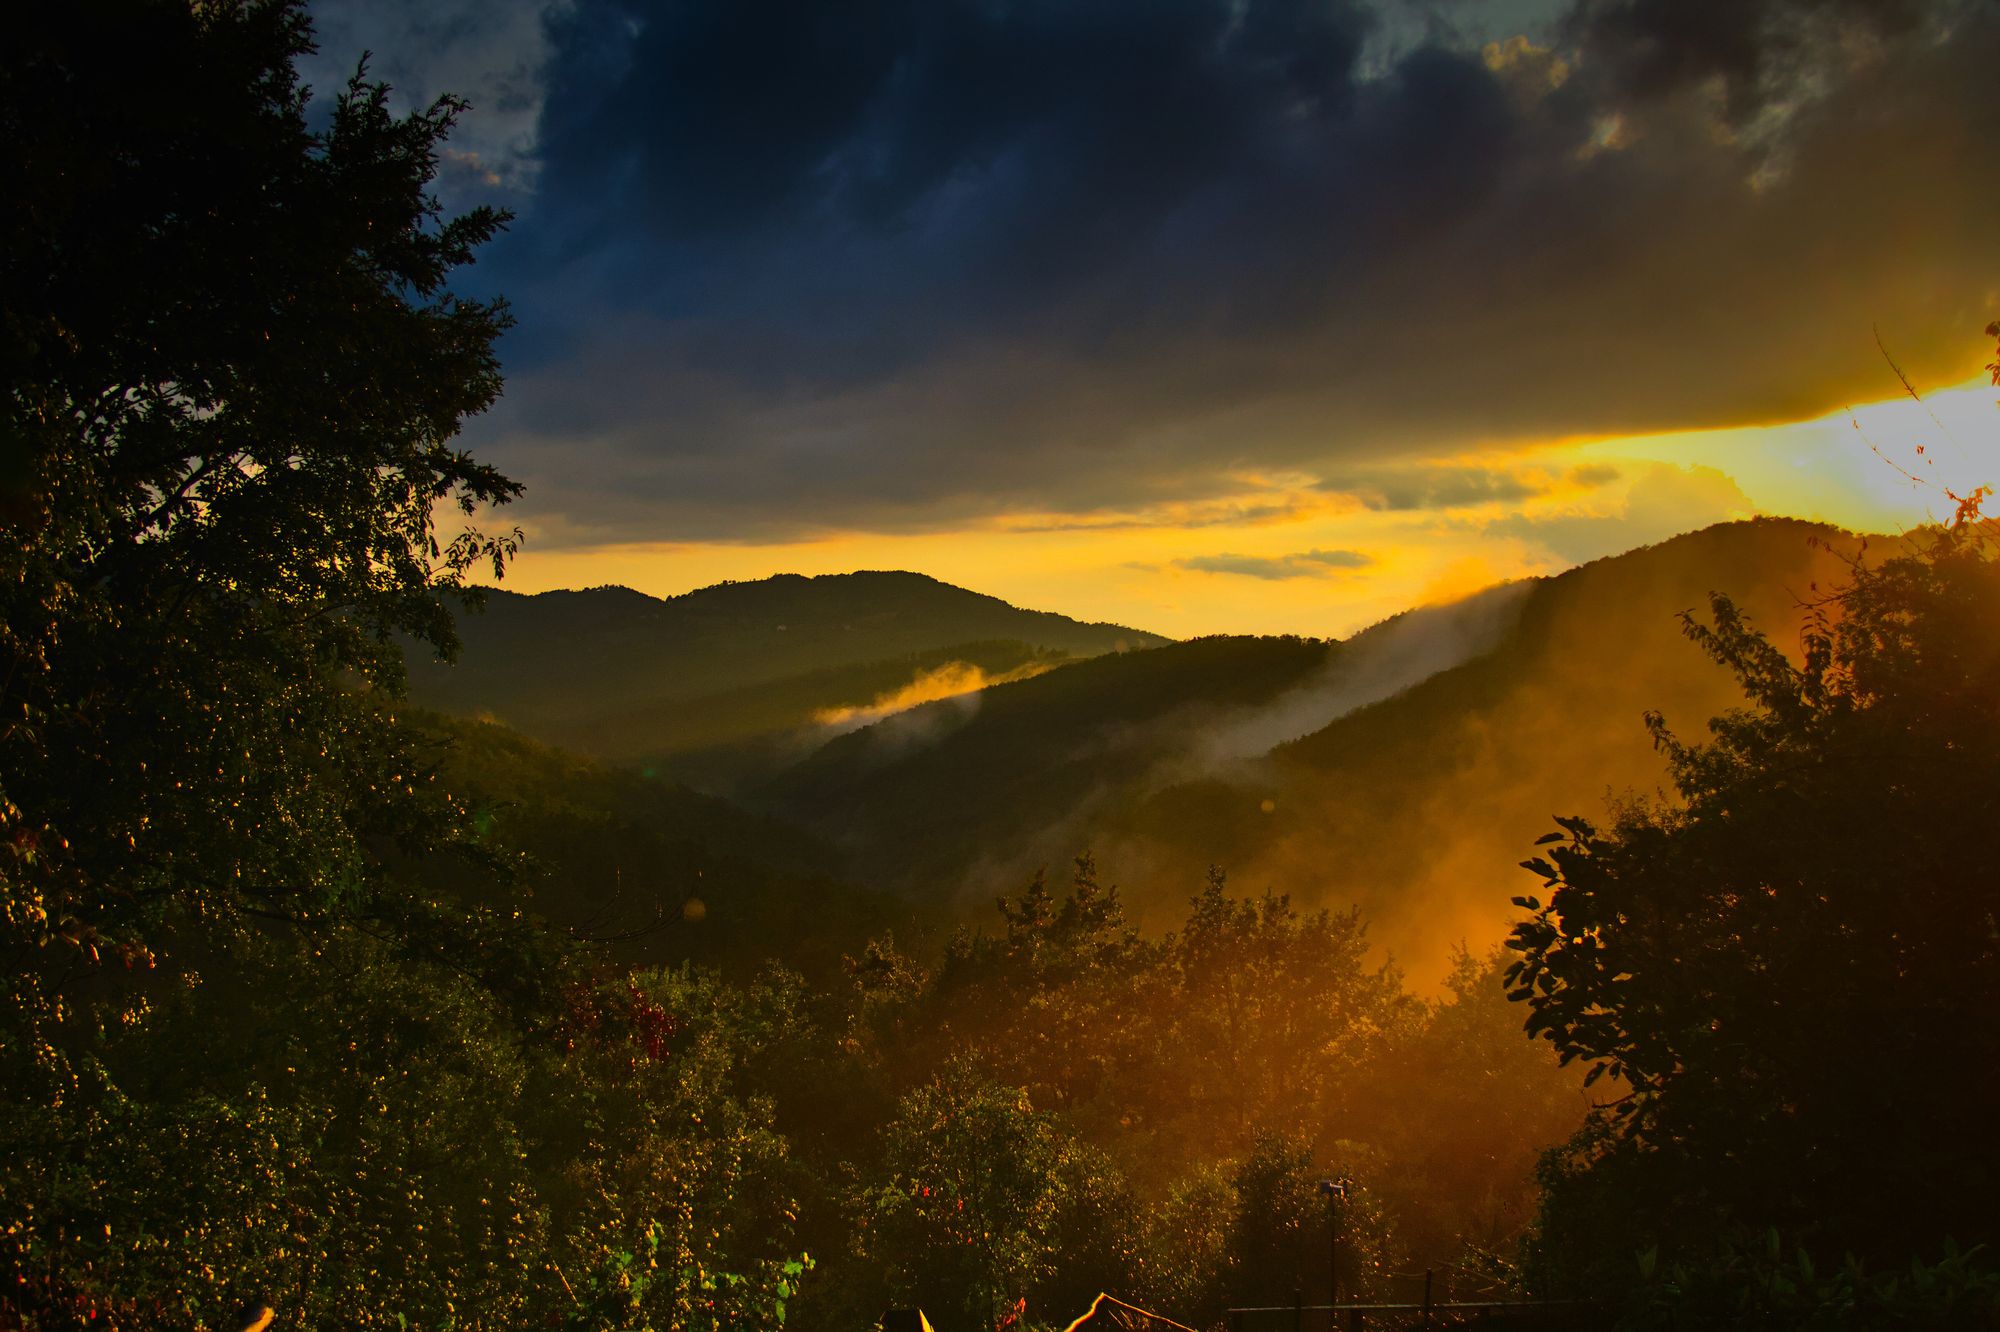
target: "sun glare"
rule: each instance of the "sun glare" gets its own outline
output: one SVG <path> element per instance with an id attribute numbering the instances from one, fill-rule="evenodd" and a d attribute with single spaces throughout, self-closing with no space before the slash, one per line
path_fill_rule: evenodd
<path id="1" fill-rule="evenodd" d="M 1950 518 L 1954 499 L 2000 474 L 2000 422 L 1994 386 L 1982 375 L 1947 388 L 1856 405 L 1804 421 L 1598 440 L 1572 450 L 1577 458 L 1619 463 L 1639 461 L 1714 467 L 1733 477 L 1760 512 L 1822 520 L 1858 531 L 1898 530 Z"/>

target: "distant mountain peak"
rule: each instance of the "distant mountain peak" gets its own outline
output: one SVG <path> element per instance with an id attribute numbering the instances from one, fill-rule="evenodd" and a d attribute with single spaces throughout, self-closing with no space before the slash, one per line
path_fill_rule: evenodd
<path id="1" fill-rule="evenodd" d="M 1013 606 L 1004 600 L 907 570 L 862 570 L 810 576 L 793 573 L 715 584 L 663 599 L 620 586 L 492 596 L 485 614 L 467 616 L 459 624 L 464 648 L 458 666 L 411 661 L 412 694 L 425 705 L 456 713 L 490 712 L 538 739 L 616 758 L 678 754 L 697 741 L 716 744 L 728 718 L 761 718 L 759 736 L 802 725 L 820 712 L 869 705 L 908 686 L 919 673 L 957 666 L 998 677 L 1035 665 L 1163 644 L 1169 640 L 1144 631 Z"/>

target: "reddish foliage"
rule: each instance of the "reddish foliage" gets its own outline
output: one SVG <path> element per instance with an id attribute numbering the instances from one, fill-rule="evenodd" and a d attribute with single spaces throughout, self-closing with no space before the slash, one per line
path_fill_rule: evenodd
<path id="1" fill-rule="evenodd" d="M 672 1055 L 672 1042 L 680 1033 L 683 1024 L 675 1014 L 646 995 L 633 979 L 627 978 L 621 993 L 605 985 L 573 985 L 565 992 L 563 1016 L 557 1027 L 558 1037 L 569 1051 L 592 1042 L 602 1049 L 623 1044 L 636 1048 L 647 1061 L 662 1062 Z"/>

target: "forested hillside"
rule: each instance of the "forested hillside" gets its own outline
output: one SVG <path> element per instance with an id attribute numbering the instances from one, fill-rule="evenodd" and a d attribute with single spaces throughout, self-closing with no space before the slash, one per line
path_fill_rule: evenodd
<path id="1" fill-rule="evenodd" d="M 1315 639 L 1218 637 L 1091 660 L 964 698 L 929 704 L 837 738 L 753 795 L 838 841 L 871 873 L 910 892 L 954 898 L 969 864 L 982 857 L 1006 858 L 1014 877 L 1087 849 L 1087 841 L 1061 841 L 1104 796 L 1143 784 L 1230 718 L 1267 705 L 1324 667 L 1332 647 Z"/>
<path id="2" fill-rule="evenodd" d="M 472 903 L 531 912 L 579 943 L 600 946 L 621 963 L 674 965 L 690 961 L 718 965 L 736 975 L 776 958 L 822 977 L 839 972 L 840 959 L 889 929 L 908 933 L 936 917 L 901 898 L 860 886 L 844 874 L 843 856 L 808 832 L 660 778 L 615 768 L 541 745 L 492 722 L 420 714 L 411 719 L 436 747 L 439 779 L 467 809 L 481 849 L 502 859 L 504 872 L 442 856 L 414 869 L 426 882 Z"/>
<path id="3" fill-rule="evenodd" d="M 1530 583 L 1507 632 L 1487 651 L 1274 749 L 1267 761 L 1142 794 L 1094 832 L 1093 845 L 1136 877 L 1145 866 L 1209 862 L 1227 864 L 1243 883 L 1280 885 L 1307 901 L 1362 905 L 1382 943 L 1423 974 L 1454 940 L 1495 940 L 1508 922 L 1507 899 L 1517 892 L 1515 851 L 1546 830 L 1550 811 L 1603 812 L 1609 802 L 1656 795 L 1664 775 L 1646 740 L 1645 718 L 1656 711 L 1687 731 L 1745 702 L 1740 681 L 1685 641 L 1681 615 L 1704 608 L 1711 592 L 1727 592 L 1756 625 L 1795 653 L 1814 606 L 1842 581 L 1859 540 L 1831 529 L 1797 521 L 1761 520 L 1715 527 Z M 1884 539 L 1875 545 L 1892 552 L 1903 543 Z"/>
<path id="4" fill-rule="evenodd" d="M 401 102 L 364 70 L 313 100 L 298 72 L 318 47 L 301 0 L 79 2 L 21 8 L 0 57 L 0 841 L 0 1332 L 844 1332 L 931 1320 L 939 1332 L 1055 1332 L 1107 1291 L 1197 1332 L 1403 1325 L 1676 1332 L 1989 1332 L 2000 1325 L 2000 909 L 1990 840 L 2000 821 L 2000 533 L 1987 488 L 1934 487 L 1948 519 L 1873 543 L 1803 521 L 1734 522 L 1389 619 L 1347 639 L 1153 636 L 1025 610 L 911 573 L 783 577 L 658 600 L 620 589 L 479 598 L 519 555 L 521 534 L 489 524 L 524 488 L 458 438 L 499 397 L 507 303 L 461 288 L 510 215 L 441 203 L 446 171 L 502 189 L 476 152 L 449 145 L 463 102 Z M 1319 113 L 1299 92 L 1347 31 L 1309 60 L 1259 6 L 1220 5 L 1188 78 L 1248 41 L 1230 97 L 1276 70 L 1286 135 Z M 1514 92 L 1565 99 L 1593 75 L 1521 40 L 1386 75 L 1396 97 L 1538 70 Z M 1373 555 L 1323 548 L 1177 559 L 1173 575 L 1340 582 Z M 1257 498 L 1159 511 L 1246 527 L 1295 515 Z M 1532 486 L 1498 475 L 1463 482 L 1480 506 Z M 1108 41 L 1093 9 L 1088 40 L 1120 65 L 1159 54 Z M 1574 168 L 1634 150 L 1614 123 Z M 884 59 L 903 93 L 937 72 Z M 1384 116 L 1379 92 L 1355 88 L 1354 119 Z M 1885 45 L 1842 43 L 1842 59 L 1868 67 Z M 1600 473 L 1537 480 L 1594 494 Z"/>
<path id="5" fill-rule="evenodd" d="M 1147 923 L 1169 922 L 1208 865 L 1227 865 L 1238 881 L 1327 907 L 1363 906 L 1378 942 L 1424 978 L 1438 976 L 1454 943 L 1498 939 L 1513 887 L 1510 853 L 1540 832 L 1551 809 L 1587 809 L 1657 788 L 1660 772 L 1639 739 L 1647 712 L 1704 719 L 1736 704 L 1741 690 L 1682 639 L 1680 615 L 1723 588 L 1782 641 L 1840 576 L 1860 540 L 1809 522 L 1762 520 L 1721 526 L 1444 606 L 1420 608 L 1343 640 L 1216 638 L 1070 660 L 1024 643 L 959 644 L 897 660 L 829 668 L 545 726 L 656 780 L 703 782 L 818 838 L 826 868 L 946 912 L 973 910 L 1041 867 L 1090 851 L 1125 881 L 1128 906 Z M 573 628 L 584 641 L 651 642 L 660 662 L 746 652 L 742 621 L 677 648 L 645 599 L 611 591 L 498 601 L 498 625 L 530 606 L 593 607 L 595 629 Z M 532 704 L 534 671 L 513 679 L 486 659 L 473 671 L 502 677 L 529 717 L 584 694 L 571 682 L 548 687 L 559 704 Z M 960 693 L 926 702 L 908 687 L 957 663 L 972 669 Z M 853 583 L 778 581 L 825 613 L 818 586 L 858 595 L 893 575 Z M 865 700 L 886 698 L 903 705 L 873 721 Z M 963 594 L 916 579 L 950 606 Z M 745 674 L 775 669 L 753 651 Z M 953 633 L 907 622 L 895 633 Z"/>
<path id="6" fill-rule="evenodd" d="M 954 703 L 934 704 L 837 740 L 760 792 L 778 810 L 835 838 L 875 880 L 926 897 L 980 901 L 1041 865 L 1090 849 L 1125 881 L 1128 903 L 1143 920 L 1169 919 L 1207 865 L 1227 865 L 1236 881 L 1335 908 L 1361 904 L 1378 938 L 1421 974 L 1435 976 L 1455 941 L 1498 939 L 1514 889 L 1513 851 L 1541 832 L 1551 809 L 1595 809 L 1628 792 L 1652 792 L 1661 775 L 1643 740 L 1647 712 L 1703 719 L 1740 702 L 1740 687 L 1682 639 L 1680 615 L 1724 588 L 1781 641 L 1796 637 L 1811 600 L 1833 585 L 1857 539 L 1811 523 L 1765 520 L 1721 526 L 1445 607 L 1417 610 L 1342 641 L 1216 639 L 1090 662 Z"/>
<path id="7" fill-rule="evenodd" d="M 423 704 L 457 713 L 490 715 L 534 737 L 612 761 L 648 765 L 714 789 L 728 787 L 801 757 L 827 734 L 825 714 L 864 709 L 929 684 L 933 695 L 1033 673 L 1063 660 L 1158 645 L 1158 636 L 1114 625 L 1080 623 L 1055 614 L 1026 610 L 910 572 L 866 572 L 808 578 L 792 575 L 712 586 L 664 600 L 616 587 L 525 596 L 498 589 L 459 627 L 464 649 L 451 664 L 420 651 L 411 653 L 412 694 Z"/>

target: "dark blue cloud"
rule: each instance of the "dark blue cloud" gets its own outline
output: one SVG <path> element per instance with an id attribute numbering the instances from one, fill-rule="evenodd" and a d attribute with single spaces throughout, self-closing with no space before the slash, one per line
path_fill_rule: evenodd
<path id="1" fill-rule="evenodd" d="M 1368 12 L 1347 0 L 1128 0 L 1112 3 L 885 0 L 833 7 L 801 0 L 585 9 L 562 26 L 564 56 L 550 72 L 541 196 L 503 262 L 517 274 L 563 269 L 567 294 L 581 287 L 614 302 L 689 316 L 824 330 L 828 318 L 887 358 L 971 332 L 1008 326 L 1087 339 L 1112 337 L 1139 314 L 1175 317 L 1264 272 L 1248 251 L 1296 250 L 1303 230 L 1347 227 L 1386 163 L 1449 179 L 1454 161 L 1410 152 L 1434 144 L 1476 145 L 1501 118 L 1463 114 L 1491 81 L 1465 57 L 1435 57 L 1410 69 L 1420 115 L 1396 107 L 1348 142 Z"/>
<path id="2" fill-rule="evenodd" d="M 745 3 L 664 5 L 578 17 L 578 32 L 632 32 L 620 79 L 605 87 L 603 37 L 584 43 L 584 59 L 554 69 L 547 148 L 551 188 L 569 194 L 579 210 L 645 210 L 629 219 L 668 239 L 795 228 L 803 222 L 911 226 L 920 207 L 949 185 L 972 182 L 1010 193 L 1015 207 L 1068 213 L 1087 200 L 1124 215 L 1151 214 L 1196 181 L 1241 166 L 1241 152 L 1281 119 L 1326 115 L 1344 105 L 1368 17 L 1346 0 L 1262 0 L 1239 9 L 1224 0 L 974 3 L 957 0 L 872 0 L 832 7 L 810 0 L 749 0 Z M 1029 181 L 1006 168 L 1025 158 Z"/>
<path id="3" fill-rule="evenodd" d="M 811 180 L 856 127 L 898 62 L 893 36 L 913 19 L 912 5 L 872 0 L 834 7 L 802 0 L 737 4 L 665 4 L 634 9 L 588 6 L 564 27 L 568 58 L 552 70 L 543 149 L 549 165 L 544 188 L 565 220 L 592 232 L 637 229 L 663 239 L 698 239 L 763 227 L 803 206 Z"/>
<path id="4" fill-rule="evenodd" d="M 1536 433 L 1654 429 L 1820 410 L 1871 356 L 1876 323 L 1922 365 L 1972 341 L 2000 198 L 2000 21 L 1972 0 L 1585 0 L 1550 12 L 1529 43 L 1485 51 L 1450 24 L 1349 0 L 752 0 L 612 4 L 584 2 L 548 25 L 534 193 L 478 278 L 514 296 L 523 326 L 508 342 L 509 398 L 474 437 L 533 486 L 531 502 L 587 536 L 773 536 L 837 526 L 907 527 L 956 522 L 1010 507 L 1066 512 L 1217 495 L 1247 469 L 1292 467 L 1373 503 L 1426 506 L 1437 496 L 1377 490 L 1382 465 Z"/>

